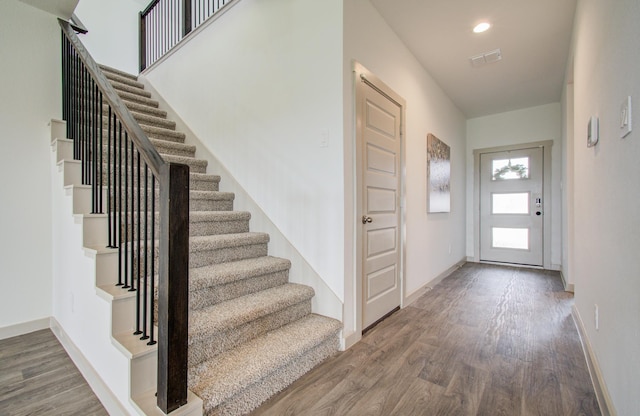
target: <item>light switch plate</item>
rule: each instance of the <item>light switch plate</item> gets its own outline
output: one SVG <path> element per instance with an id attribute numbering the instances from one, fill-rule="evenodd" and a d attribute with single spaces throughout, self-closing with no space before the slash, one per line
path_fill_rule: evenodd
<path id="1" fill-rule="evenodd" d="M 627 136 L 631 132 L 632 128 L 632 111 L 631 96 L 628 96 L 626 100 L 622 103 L 621 107 L 620 120 L 620 137 L 623 138 Z"/>

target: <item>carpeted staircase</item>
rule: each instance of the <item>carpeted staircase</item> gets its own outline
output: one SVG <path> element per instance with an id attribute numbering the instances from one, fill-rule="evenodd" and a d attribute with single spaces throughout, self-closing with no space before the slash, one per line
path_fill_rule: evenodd
<path id="1" fill-rule="evenodd" d="M 136 77 L 107 67 L 102 67 L 105 74 L 165 160 L 189 165 L 191 174 L 190 187 L 190 290 L 189 360 L 188 387 L 204 401 L 204 415 L 241 415 L 249 412 L 338 350 L 341 322 L 311 313 L 312 288 L 288 282 L 290 261 L 268 256 L 269 235 L 249 231 L 250 213 L 233 211 L 234 194 L 218 191 L 219 177 L 206 173 L 207 161 L 195 159 L 195 146 L 184 144 L 185 134 L 175 131 L 175 123 L 169 120 Z"/>

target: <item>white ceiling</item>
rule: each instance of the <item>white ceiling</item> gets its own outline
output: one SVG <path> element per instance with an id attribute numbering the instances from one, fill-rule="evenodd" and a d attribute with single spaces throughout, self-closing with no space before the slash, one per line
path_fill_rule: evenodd
<path id="1" fill-rule="evenodd" d="M 430 74 L 467 117 L 471 118 L 560 101 L 572 30 L 576 0 L 369 0 Z M 497 49 L 501 49 L 503 60 L 477 68 L 471 66 L 468 58 Z M 471 29 L 482 20 L 490 21 L 494 27 L 482 34 L 474 34 Z"/>

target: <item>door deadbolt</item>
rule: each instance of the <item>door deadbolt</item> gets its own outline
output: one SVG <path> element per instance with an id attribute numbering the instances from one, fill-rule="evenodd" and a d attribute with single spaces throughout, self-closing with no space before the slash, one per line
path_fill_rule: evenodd
<path id="1" fill-rule="evenodd" d="M 363 224 L 370 223 L 373 221 L 372 218 L 366 215 L 363 215 L 362 220 L 362 222 Z"/>

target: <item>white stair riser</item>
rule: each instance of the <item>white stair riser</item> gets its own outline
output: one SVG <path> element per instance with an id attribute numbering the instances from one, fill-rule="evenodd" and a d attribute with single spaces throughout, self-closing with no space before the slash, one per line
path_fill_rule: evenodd
<path id="1" fill-rule="evenodd" d="M 65 139 L 56 139 L 54 146 L 56 146 L 52 149 L 56 154 L 56 162 L 59 162 L 63 160 L 73 160 L 73 141 Z"/>
<path id="2" fill-rule="evenodd" d="M 76 215 L 76 221 L 83 224 L 83 243 L 85 247 L 106 247 L 108 243 L 108 220 L 106 216 L 102 215 L 92 215 Z"/>
<path id="3" fill-rule="evenodd" d="M 73 196 L 73 214 L 88 214 L 92 213 L 92 202 L 91 200 L 93 191 L 90 186 L 75 186 L 72 188 L 66 188 L 67 195 Z M 102 196 L 103 208 L 103 212 L 106 212 L 107 204 L 107 196 L 106 189 L 103 189 Z"/>
<path id="4" fill-rule="evenodd" d="M 135 295 L 120 299 L 116 299 L 112 301 L 112 334 L 114 335 L 126 332 L 131 334 L 134 330 L 135 326 L 135 310 L 136 302 Z M 120 289 L 124 292 L 127 289 Z"/>
<path id="5" fill-rule="evenodd" d="M 157 354 L 153 353 L 154 354 L 146 354 L 142 356 L 133 358 L 131 362 L 131 397 L 136 397 L 141 395 L 150 390 L 157 388 L 156 384 L 157 376 Z"/>
<path id="6" fill-rule="evenodd" d="M 82 185 L 81 166 L 81 162 L 74 160 L 64 160 L 60 162 L 59 161 L 58 166 L 59 172 L 63 172 L 63 186 L 76 185 Z"/>
<path id="7" fill-rule="evenodd" d="M 95 256 L 96 268 L 96 286 L 99 286 L 109 284 L 117 284 L 118 266 L 118 254 L 116 250 L 108 253 L 99 253 Z"/>

